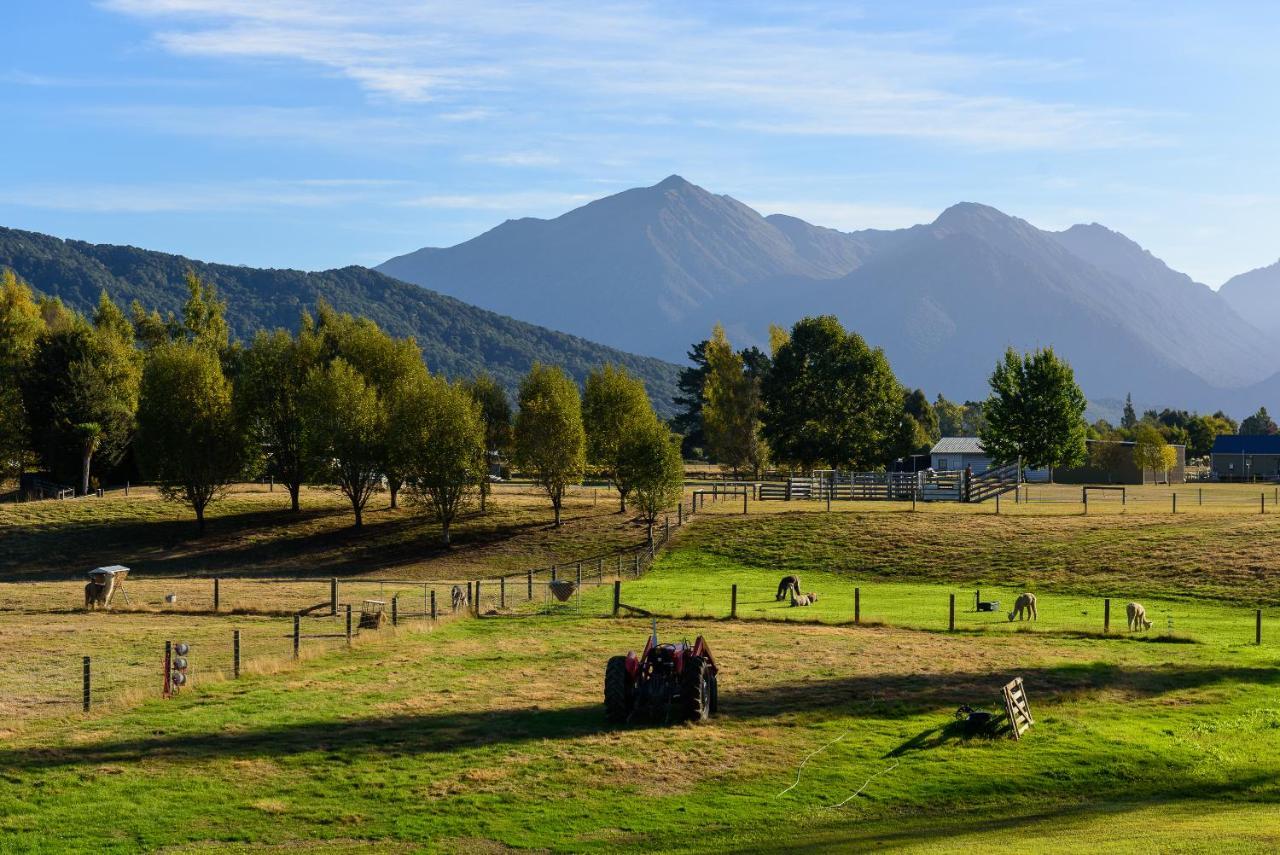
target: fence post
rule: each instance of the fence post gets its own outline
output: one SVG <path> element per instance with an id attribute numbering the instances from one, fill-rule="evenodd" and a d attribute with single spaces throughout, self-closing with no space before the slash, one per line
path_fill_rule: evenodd
<path id="1" fill-rule="evenodd" d="M 338 581 L 336 577 L 332 577 L 330 581 L 330 600 L 331 616 L 336 616 L 338 613 Z"/>
<path id="2" fill-rule="evenodd" d="M 91 656 L 83 656 L 82 691 L 83 712 L 89 712 L 91 704 Z"/>
<path id="3" fill-rule="evenodd" d="M 293 617 L 293 659 L 297 660 L 300 655 L 300 616 L 296 614 Z"/>
<path id="4" fill-rule="evenodd" d="M 551 582 L 555 582 L 558 581 L 557 569 L 556 565 L 553 564 L 550 569 Z"/>
<path id="5" fill-rule="evenodd" d="M 854 593 L 855 597 L 854 608 L 854 623 L 856 624 L 860 623 L 860 588 L 855 587 Z"/>
<path id="6" fill-rule="evenodd" d="M 129 496 L 130 484 L 128 481 L 126 481 L 124 490 L 126 497 Z"/>
<path id="7" fill-rule="evenodd" d="M 216 613 L 220 608 L 220 580 L 216 576 L 213 581 L 213 609 Z"/>
<path id="8" fill-rule="evenodd" d="M 620 594 L 621 580 L 615 580 L 613 588 L 613 608 L 612 613 L 614 617 L 618 616 L 620 608 Z"/>
<path id="9" fill-rule="evenodd" d="M 391 602 L 391 622 L 393 627 L 398 626 L 398 595 L 393 595 Z"/>
<path id="10" fill-rule="evenodd" d="M 240 675 L 241 665 L 241 631 L 237 629 L 233 631 L 233 678 L 238 679 Z"/>
<path id="11" fill-rule="evenodd" d="M 1197 489 L 1199 494 L 1198 499 L 1198 504 L 1202 506 L 1203 504 L 1203 488 L 1201 487 Z"/>
<path id="12" fill-rule="evenodd" d="M 1177 513 L 1177 494 L 1175 491 L 1172 495 L 1172 513 L 1175 514 Z"/>
<path id="13" fill-rule="evenodd" d="M 639 553 L 635 553 L 634 560 L 633 576 L 638 578 L 640 574 L 640 558 Z"/>
<path id="14" fill-rule="evenodd" d="M 352 607 L 350 603 L 345 605 L 345 627 L 346 641 L 349 647 L 352 639 Z"/>
<path id="15" fill-rule="evenodd" d="M 736 613 L 737 607 L 737 597 L 738 587 L 736 583 L 732 585 L 731 596 L 731 612 L 730 617 L 736 619 L 737 615 Z"/>
<path id="16" fill-rule="evenodd" d="M 527 573 L 527 600 L 531 601 L 533 598 L 533 571 L 529 570 Z"/>
<path id="17" fill-rule="evenodd" d="M 955 594 L 951 593 L 949 596 L 949 631 L 955 631 Z"/>
<path id="18" fill-rule="evenodd" d="M 499 608 L 505 610 L 505 576 L 499 577 L 500 587 L 499 593 L 500 597 Z"/>
<path id="19" fill-rule="evenodd" d="M 670 525 L 669 514 L 664 517 L 664 533 L 663 540 L 664 544 L 669 541 L 670 533 Z"/>
<path id="20" fill-rule="evenodd" d="M 1262 642 L 1262 609 L 1257 609 L 1255 619 L 1255 643 L 1260 646 Z"/>
<path id="21" fill-rule="evenodd" d="M 997 493 L 995 497 L 995 514 L 1000 516 L 1000 494 Z"/>
<path id="22" fill-rule="evenodd" d="M 682 526 L 684 522 L 683 501 L 679 502 L 677 507 L 678 515 L 678 526 Z"/>
<path id="23" fill-rule="evenodd" d="M 743 514 L 746 515 L 748 514 L 748 492 L 744 486 L 743 493 Z"/>
<path id="24" fill-rule="evenodd" d="M 1109 632 L 1111 607 L 1111 598 L 1104 598 L 1104 633 Z"/>
<path id="25" fill-rule="evenodd" d="M 1260 494 L 1260 513 L 1265 514 L 1265 491 Z"/>
<path id="26" fill-rule="evenodd" d="M 480 603 L 481 593 L 481 580 L 477 579 L 474 584 L 474 597 L 472 601 L 474 616 L 479 617 L 481 613 L 481 607 Z"/>
<path id="27" fill-rule="evenodd" d="M 430 592 L 430 617 L 433 622 L 437 620 L 438 613 L 437 610 L 437 601 L 436 592 L 433 587 Z"/>

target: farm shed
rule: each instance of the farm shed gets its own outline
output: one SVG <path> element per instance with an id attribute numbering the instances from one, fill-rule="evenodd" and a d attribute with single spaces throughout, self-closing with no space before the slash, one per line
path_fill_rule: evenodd
<path id="1" fill-rule="evenodd" d="M 1280 478 L 1280 435 L 1219 435 L 1215 439 L 1211 452 L 1211 470 L 1215 479 L 1225 481 L 1270 480 Z"/>
<path id="2" fill-rule="evenodd" d="M 942 437 L 932 448 L 930 452 L 932 469 L 939 471 L 960 471 L 971 465 L 974 474 L 980 474 L 991 467 L 991 459 L 983 450 L 978 437 Z"/>
<path id="3" fill-rule="evenodd" d="M 1103 484 L 1134 485 L 1164 483 L 1167 474 L 1150 469 L 1140 469 L 1134 455 L 1135 443 L 1131 441 L 1087 440 L 1087 463 L 1077 467 L 1061 467 L 1055 470 L 1054 479 L 1057 483 L 1076 484 Z M 1168 483 L 1185 483 L 1186 448 L 1182 444 L 1171 444 L 1176 454 L 1175 465 L 1167 472 Z"/>

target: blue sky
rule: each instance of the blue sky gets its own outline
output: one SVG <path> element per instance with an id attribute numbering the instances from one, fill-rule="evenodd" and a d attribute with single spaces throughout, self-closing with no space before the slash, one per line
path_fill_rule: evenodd
<path id="1" fill-rule="evenodd" d="M 1097 220 L 1130 236 L 1172 265 L 1211 285 L 1280 257 L 1280 169 L 1277 165 L 1280 12 L 1273 4 L 1061 2 L 1037 3 L 507 3 L 389 0 L 46 0 L 5 4 L 0 98 L 6 120 L 0 171 L 0 224 L 100 242 L 127 243 L 223 262 L 312 269 L 378 261 L 418 247 L 458 243 L 512 216 L 554 216 L 589 199 L 675 174 L 758 207 L 843 229 L 910 226 L 961 200 L 989 203 L 1048 229 Z"/>

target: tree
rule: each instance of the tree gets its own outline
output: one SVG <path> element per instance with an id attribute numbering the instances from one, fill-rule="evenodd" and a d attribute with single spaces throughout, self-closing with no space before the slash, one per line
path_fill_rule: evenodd
<path id="1" fill-rule="evenodd" d="M 381 483 L 382 469 L 387 457 L 386 417 L 377 393 L 359 372 L 342 358 L 337 358 L 325 368 L 312 368 L 303 389 L 302 410 L 305 427 L 304 444 L 308 455 L 318 461 L 318 475 L 327 483 L 337 488 L 351 502 L 357 530 L 363 527 L 363 511 L 369 499 Z"/>
<path id="2" fill-rule="evenodd" d="M 141 373 L 141 356 L 134 346 L 132 325 L 103 292 L 92 324 L 78 315 L 65 315 L 55 310 L 49 314 L 54 321 L 37 340 L 31 365 L 24 382 L 23 397 L 29 420 L 31 443 L 55 477 L 69 479 L 74 471 L 81 495 L 89 491 L 94 459 L 109 466 L 119 461 L 133 434 Z"/>
<path id="3" fill-rule="evenodd" d="M 1252 415 L 1240 422 L 1239 431 L 1240 435 L 1272 435 L 1280 433 L 1280 428 L 1267 412 L 1266 407 L 1262 406 Z"/>
<path id="4" fill-rule="evenodd" d="M 404 378 L 394 391 L 388 422 L 388 441 L 392 459 L 403 474 L 413 505 L 428 509 L 441 526 L 443 543 L 449 545 L 451 525 L 485 480 L 485 427 L 480 406 L 466 387 L 449 383 L 442 378 L 423 374 Z"/>
<path id="5" fill-rule="evenodd" d="M 1030 468 L 1080 465 L 1086 458 L 1086 442 L 1087 427 L 1084 417 L 1087 401 L 1075 381 L 1071 367 L 1048 348 L 1021 355 L 1010 347 L 990 378 L 991 394 L 983 408 L 987 423 L 980 436 L 984 450 L 997 462 L 1006 463 L 1018 460 Z"/>
<path id="6" fill-rule="evenodd" d="M 241 409 L 247 416 L 252 435 L 265 456 L 267 471 L 284 485 L 290 493 L 291 508 L 296 514 L 300 509 L 300 489 L 316 466 L 304 443 L 305 430 L 302 391 L 311 371 L 319 365 L 320 339 L 304 322 L 300 334 L 296 337 L 284 330 L 258 333 L 253 342 L 243 353 L 240 373 L 235 386 Z"/>
<path id="7" fill-rule="evenodd" d="M 0 269 L 0 479 L 19 476 L 26 465 L 30 447 L 28 419 L 22 393 L 22 386 L 34 357 L 37 342 L 46 327 L 30 288 L 9 269 Z"/>
<path id="8" fill-rule="evenodd" d="M 1216 437 L 1220 435 L 1230 435 L 1236 433 L 1236 426 L 1220 413 L 1212 415 L 1194 415 L 1187 426 L 1188 437 L 1186 454 L 1190 458 L 1197 458 L 1209 455 Z"/>
<path id="9" fill-rule="evenodd" d="M 755 349 L 736 354 L 730 346 L 722 327 L 718 323 L 706 348 L 707 366 L 704 394 L 703 421 L 708 448 L 716 461 L 732 470 L 735 475 L 744 468 L 758 474 L 765 464 L 767 456 L 761 436 L 760 412 L 761 408 L 760 395 L 762 365 L 767 365 L 767 357 Z M 745 355 L 750 353 L 757 367 L 754 371 L 748 370 Z"/>
<path id="10" fill-rule="evenodd" d="M 965 406 L 947 400 L 940 392 L 932 405 L 940 436 L 955 437 L 964 435 Z"/>
<path id="11" fill-rule="evenodd" d="M 1136 429 L 1134 450 L 1133 448 L 1134 461 L 1140 471 L 1151 470 L 1155 473 L 1164 473 L 1167 482 L 1168 472 L 1176 462 L 1176 450 L 1169 444 L 1158 430 L 1147 424 L 1139 424 Z"/>
<path id="12" fill-rule="evenodd" d="M 183 326 L 189 340 L 198 345 L 208 348 L 221 355 L 228 349 L 230 337 L 228 324 L 225 319 L 226 302 L 218 299 L 216 289 L 213 284 L 201 279 L 193 270 L 187 269 L 185 281 L 189 296 L 183 308 Z"/>
<path id="13" fill-rule="evenodd" d="M 889 459 L 902 422 L 902 391 L 882 350 L 869 348 L 859 334 L 846 332 L 833 316 L 802 319 L 793 327 L 790 340 L 780 347 L 762 387 L 763 411 L 763 433 L 776 459 L 798 463 L 808 469 L 820 461 L 834 467 L 873 468 Z"/>
<path id="14" fill-rule="evenodd" d="M 576 385 L 559 368 L 535 363 L 521 384 L 518 398 L 519 410 L 515 430 L 515 457 L 517 466 L 529 473 L 546 491 L 552 502 L 557 527 L 561 526 L 561 512 L 564 493 L 569 485 L 580 481 L 585 467 L 585 433 L 582 421 L 580 399 Z"/>
<path id="15" fill-rule="evenodd" d="M 485 476 L 481 481 L 481 511 L 484 511 L 491 485 L 487 475 L 489 460 L 495 458 L 500 461 L 508 455 L 511 449 L 513 412 L 506 393 L 502 386 L 488 373 L 482 372 L 472 379 L 466 386 L 474 400 L 479 405 L 485 433 L 485 457 L 484 464 Z"/>
<path id="16" fill-rule="evenodd" d="M 206 508 L 221 496 L 242 470 L 248 452 L 242 425 L 234 409 L 232 390 L 216 354 L 210 348 L 197 343 L 178 341 L 162 344 L 151 351 L 143 371 L 138 415 L 139 431 L 137 440 L 144 471 L 158 483 L 164 498 L 187 504 L 195 511 L 199 533 L 204 532 Z"/>
<path id="17" fill-rule="evenodd" d="M 703 421 L 704 391 L 707 372 L 706 348 L 710 342 L 704 340 L 696 344 L 689 350 L 687 357 L 691 365 L 681 369 L 677 381 L 678 394 L 672 401 L 680 410 L 672 421 L 672 427 L 684 436 L 682 447 L 685 454 L 691 457 L 695 456 L 695 449 L 702 449 L 706 443 Z"/>
<path id="18" fill-rule="evenodd" d="M 905 388 L 902 392 L 903 400 L 903 409 L 897 434 L 891 453 L 894 458 L 907 460 L 916 456 L 927 456 L 931 447 L 941 436 L 936 412 L 921 389 L 908 392 Z"/>
<path id="19" fill-rule="evenodd" d="M 1132 430 L 1137 426 L 1138 420 L 1135 409 L 1132 403 L 1131 394 L 1127 394 L 1121 421 L 1121 428 L 1125 430 Z"/>
<path id="20" fill-rule="evenodd" d="M 608 364 L 588 374 L 582 399 L 582 415 L 586 436 L 586 462 L 616 487 L 620 496 L 620 513 L 625 513 L 627 500 L 631 486 L 619 464 L 619 452 L 624 439 L 639 427 L 656 417 L 642 382 L 632 376 L 623 368 Z"/>
<path id="21" fill-rule="evenodd" d="M 619 459 L 620 468 L 632 485 L 636 505 L 643 520 L 652 524 L 660 513 L 680 501 L 683 494 L 683 460 L 680 447 L 680 438 L 654 417 L 633 429 L 621 443 Z"/>

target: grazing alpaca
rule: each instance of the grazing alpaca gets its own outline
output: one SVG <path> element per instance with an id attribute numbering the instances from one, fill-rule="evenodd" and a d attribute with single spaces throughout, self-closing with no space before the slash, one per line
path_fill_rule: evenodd
<path id="1" fill-rule="evenodd" d="M 1126 608 L 1128 620 L 1128 626 L 1130 631 L 1136 631 L 1140 628 L 1146 630 L 1152 628 L 1152 622 L 1147 619 L 1145 609 L 1143 605 L 1135 602 L 1129 602 Z"/>
<path id="2" fill-rule="evenodd" d="M 117 581 L 114 575 L 96 576 L 85 586 L 85 610 L 94 610 L 98 608 L 109 609 L 111 601 L 117 588 Z"/>
<path id="3" fill-rule="evenodd" d="M 800 583 L 798 577 L 793 575 L 789 575 L 782 577 L 778 585 L 775 601 L 781 602 L 786 599 L 789 594 L 799 595 L 801 592 Z"/>
<path id="4" fill-rule="evenodd" d="M 1033 621 L 1038 619 L 1038 615 L 1035 595 L 1030 593 L 1022 593 L 1016 598 L 1013 611 L 1008 614 L 1008 620 L 1013 621 L 1015 617 L 1019 620 L 1024 620 L 1028 617 Z"/>
<path id="5" fill-rule="evenodd" d="M 816 603 L 817 597 L 816 593 L 810 592 L 811 593 L 801 594 L 796 593 L 792 595 L 790 603 L 791 607 L 798 607 L 809 606 Z"/>
<path id="6" fill-rule="evenodd" d="M 451 592 L 452 610 L 455 613 L 469 604 L 469 586 L 465 588 L 459 585 L 454 585 Z"/>

